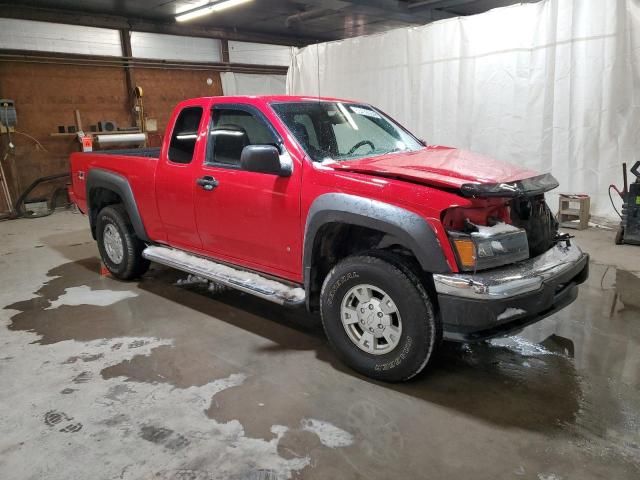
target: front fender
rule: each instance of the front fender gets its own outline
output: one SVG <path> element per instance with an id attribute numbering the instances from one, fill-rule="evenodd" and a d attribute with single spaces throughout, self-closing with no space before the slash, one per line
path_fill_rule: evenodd
<path id="1" fill-rule="evenodd" d="M 403 208 L 380 201 L 343 193 L 332 193 L 322 195 L 315 199 L 308 212 L 305 229 L 303 258 L 305 287 L 308 289 L 310 282 L 312 258 L 316 236 L 321 227 L 329 223 L 342 223 L 371 228 L 394 236 L 412 251 L 424 271 L 435 273 L 447 273 L 451 271 L 435 232 L 431 226 L 419 215 Z"/>

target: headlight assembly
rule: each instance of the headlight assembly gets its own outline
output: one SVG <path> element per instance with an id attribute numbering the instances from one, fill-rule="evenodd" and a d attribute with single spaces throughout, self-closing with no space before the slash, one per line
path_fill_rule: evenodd
<path id="1" fill-rule="evenodd" d="M 467 271 L 483 270 L 517 262 L 529 258 L 529 250 L 527 236 L 525 230 L 503 223 L 490 227 L 474 225 L 476 231 L 468 233 L 453 231 L 448 232 L 461 269 Z"/>

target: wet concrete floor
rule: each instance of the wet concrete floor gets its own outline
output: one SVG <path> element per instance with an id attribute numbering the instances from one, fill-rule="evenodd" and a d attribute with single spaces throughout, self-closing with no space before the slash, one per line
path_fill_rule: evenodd
<path id="1" fill-rule="evenodd" d="M 231 291 L 213 295 L 200 285 L 177 285 L 186 275 L 156 266 L 139 282 L 120 282 L 100 275 L 96 248 L 89 235 L 85 217 L 62 212 L 46 219 L 0 223 L 0 386 L 0 479 L 48 478 L 274 479 L 501 478 L 550 480 L 640 478 L 640 313 L 635 302 L 640 296 L 640 266 L 607 264 L 602 252 L 591 266 L 591 277 L 573 306 L 513 337 L 480 344 L 445 344 L 436 359 L 417 380 L 401 385 L 381 384 L 355 374 L 335 360 L 316 318 Z M 590 234 L 588 243 L 609 242 L 608 236 Z M 640 247 L 626 247 L 629 259 L 640 257 Z"/>

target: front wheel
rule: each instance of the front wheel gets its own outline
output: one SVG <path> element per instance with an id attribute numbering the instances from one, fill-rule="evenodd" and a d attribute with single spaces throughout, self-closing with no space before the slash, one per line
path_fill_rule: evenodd
<path id="1" fill-rule="evenodd" d="M 399 257 L 391 256 L 362 255 L 349 257 L 337 264 L 327 275 L 321 291 L 321 306 L 322 322 L 329 341 L 345 363 L 358 372 L 375 379 L 393 382 L 408 380 L 422 371 L 430 359 L 438 340 L 438 329 L 431 302 L 426 291 L 413 271 Z"/>
<path id="2" fill-rule="evenodd" d="M 128 280 L 139 276 L 146 272 L 149 267 L 150 262 L 141 256 L 145 244 L 136 236 L 124 206 L 118 204 L 105 207 L 98 214 L 96 226 L 96 232 L 99 251 L 104 264 L 112 275 L 123 280 Z"/>

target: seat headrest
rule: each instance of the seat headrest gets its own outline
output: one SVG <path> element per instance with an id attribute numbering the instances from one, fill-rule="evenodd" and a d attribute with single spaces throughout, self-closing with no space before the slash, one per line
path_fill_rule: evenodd
<path id="1" fill-rule="evenodd" d="M 223 124 L 213 128 L 212 133 L 215 137 L 214 144 L 214 153 L 217 162 L 239 164 L 240 156 L 242 151 L 245 146 L 249 145 L 249 138 L 245 129 L 239 125 L 231 124 Z"/>
<path id="2" fill-rule="evenodd" d="M 308 147 L 310 143 L 310 138 L 309 133 L 307 127 L 303 124 L 299 122 L 293 122 L 291 126 L 292 131 L 298 140 L 302 143 L 304 147 Z"/>

